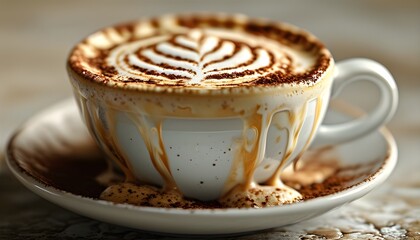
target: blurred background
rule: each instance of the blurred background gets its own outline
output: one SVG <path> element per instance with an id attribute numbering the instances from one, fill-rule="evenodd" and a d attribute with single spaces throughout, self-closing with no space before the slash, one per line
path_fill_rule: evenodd
<path id="1" fill-rule="evenodd" d="M 0 145 L 1 150 L 4 146 L 14 129 L 26 119 L 38 111 L 56 102 L 71 96 L 71 91 L 65 68 L 66 57 L 73 45 L 92 32 L 102 27 L 124 21 L 150 16 L 175 12 L 207 11 L 243 13 L 255 17 L 261 17 L 288 22 L 306 29 L 320 38 L 331 51 L 337 61 L 348 58 L 361 57 L 371 58 L 384 64 L 396 78 L 401 96 L 399 110 L 389 126 L 396 137 L 407 132 L 414 133 L 413 141 L 399 142 L 400 147 L 404 147 L 405 151 L 401 151 L 402 157 L 409 151 L 417 150 L 420 146 L 420 50 L 420 1 L 412 0 L 395 1 L 387 0 L 331 1 L 259 0 L 220 0 L 204 1 L 194 0 L 126 1 L 82 1 L 78 0 L 66 1 L 41 0 L 35 1 L 0 1 Z M 342 97 L 368 110 L 375 106 L 377 95 L 376 88 L 366 84 L 355 84 L 344 92 Z"/>
<path id="2" fill-rule="evenodd" d="M 326 0 L 310 1 L 280 0 L 157 0 L 83 1 L 79 0 L 65 1 L 44 0 L 30 1 L 11 1 L 0 0 L 0 236 L 14 236 L 17 229 L 37 238 L 49 232 L 61 231 L 63 218 L 70 223 L 79 222 L 84 226 L 86 220 L 74 214 L 50 204 L 31 193 L 15 180 L 5 168 L 4 159 L 4 150 L 8 139 L 18 126 L 35 113 L 53 104 L 70 97 L 72 93 L 65 69 L 66 58 L 71 48 L 80 40 L 96 30 L 109 25 L 129 20 L 168 13 L 201 11 L 242 13 L 254 17 L 259 17 L 288 22 L 306 29 L 322 40 L 331 51 L 337 61 L 349 58 L 360 57 L 371 58 L 385 65 L 395 77 L 400 93 L 400 104 L 396 115 L 387 126 L 395 136 L 399 149 L 399 164 L 385 186 L 409 187 L 418 196 L 420 188 L 420 121 L 420 0 L 344 0 L 340 1 Z M 357 83 L 346 89 L 340 97 L 366 110 L 372 109 L 377 102 L 378 95 L 375 87 L 367 83 Z M 70 228 L 69 234 L 78 233 L 82 237 L 90 236 L 90 232 L 81 232 L 75 228 Z M 100 225 L 105 228 L 115 229 L 112 225 Z M 103 235 L 91 235 L 93 240 Z M 404 212 L 399 212 L 397 216 L 405 217 Z M 29 227 L 25 219 L 33 221 Z M 420 205 L 412 205 L 418 209 Z M 372 203 L 373 209 L 377 203 Z"/>

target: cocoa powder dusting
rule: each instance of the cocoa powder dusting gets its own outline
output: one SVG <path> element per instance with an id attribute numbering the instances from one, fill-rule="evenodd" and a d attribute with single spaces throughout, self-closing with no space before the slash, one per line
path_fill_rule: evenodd
<path id="1" fill-rule="evenodd" d="M 272 53 L 267 49 L 270 56 L 270 63 L 267 67 L 246 69 L 253 64 L 257 55 L 256 49 L 266 46 L 248 46 L 252 52 L 253 58 L 244 62 L 231 66 L 212 70 L 199 81 L 205 82 L 209 80 L 222 80 L 208 83 L 218 87 L 265 86 L 273 86 L 294 83 L 304 83 L 311 84 L 318 81 L 330 66 L 331 57 L 325 49 L 323 44 L 303 31 L 297 31 L 279 23 L 249 19 L 245 21 L 240 20 L 234 16 L 202 15 L 181 15 L 173 17 L 174 24 L 184 28 L 195 29 L 219 29 L 238 33 L 242 32 L 256 38 L 265 38 L 298 51 L 304 51 L 315 56 L 315 62 L 312 67 L 300 73 L 294 72 L 292 67 L 293 61 L 277 70 L 271 67 L 283 65 L 274 58 Z M 188 84 L 186 76 L 156 70 L 153 66 L 151 69 L 128 63 L 128 59 L 124 59 L 125 64 L 133 70 L 130 74 L 135 74 L 136 70 L 141 73 L 138 77 L 121 75 L 115 67 L 108 64 L 106 60 L 113 49 L 123 44 L 162 35 L 170 36 L 167 43 L 176 48 L 192 52 L 199 51 L 190 45 L 181 44 L 175 40 L 180 34 L 162 27 L 161 19 L 157 17 L 149 20 L 141 20 L 145 22 L 149 21 L 150 26 L 155 29 L 153 33 L 142 37 L 135 34 L 137 22 L 133 22 L 114 26 L 116 32 L 124 36 L 128 35 L 128 38 L 121 43 L 116 44 L 111 41 L 111 46 L 105 49 L 101 48 L 94 48 L 99 53 L 93 57 L 87 57 L 82 49 L 77 46 L 70 54 L 68 65 L 75 73 L 93 81 L 104 84 L 111 81 L 118 83 L 133 83 L 174 87 L 194 87 L 198 83 Z M 195 75 L 192 70 L 149 59 L 141 54 L 143 46 L 135 54 L 138 59 L 150 65 L 169 70 L 180 70 Z M 177 61 L 183 61 L 199 65 L 188 57 L 161 51 L 155 44 L 145 46 L 156 54 Z M 212 64 L 227 61 L 238 53 L 243 43 L 231 41 L 235 46 L 234 51 L 219 59 L 206 62 L 201 65 L 203 69 Z M 217 43 L 212 50 L 201 56 L 197 61 L 201 61 L 209 55 L 221 49 L 223 40 Z M 233 83 L 229 83 L 229 79 L 246 79 Z M 203 44 L 203 37 L 200 37 L 198 43 Z M 89 41 L 84 39 L 83 44 L 87 46 Z M 103 33 L 106 38 L 108 33 L 104 29 Z M 92 69 L 87 68 L 83 63 L 87 63 Z M 227 70 L 233 70 L 229 73 L 222 73 Z M 285 55 L 290 61 L 290 56 Z M 162 77 L 167 81 L 161 81 Z"/>
<path id="2" fill-rule="evenodd" d="M 340 176 L 340 169 L 331 176 L 327 178 L 321 183 L 313 183 L 309 185 L 299 185 L 299 183 L 285 181 L 285 185 L 294 186 L 302 195 L 304 200 L 325 196 L 339 192 L 344 190 L 351 186 L 351 182 L 359 176 Z"/>
<path id="3" fill-rule="evenodd" d="M 318 59 L 316 65 L 310 70 L 304 73 L 298 74 L 291 74 L 289 70 L 285 75 L 281 72 L 272 73 L 258 79 L 253 83 L 256 85 L 275 85 L 283 83 L 304 82 L 314 82 L 321 77 L 321 76 L 327 69 L 329 65 L 330 58 L 325 55 L 321 55 Z"/>

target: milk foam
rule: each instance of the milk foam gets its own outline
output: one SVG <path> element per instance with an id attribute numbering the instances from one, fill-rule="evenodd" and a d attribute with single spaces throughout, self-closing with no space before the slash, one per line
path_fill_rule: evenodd
<path id="1" fill-rule="evenodd" d="M 98 75 L 102 74 L 106 76 L 106 82 L 111 81 L 127 84 L 149 84 L 156 85 L 207 88 L 221 87 L 225 86 L 250 85 L 259 80 L 276 79 L 272 84 L 303 80 L 296 77 L 317 69 L 320 55 L 330 56 L 326 49 L 321 48 L 316 51 L 312 49 L 318 47 L 310 35 L 306 36 L 302 33 L 294 33 L 290 30 L 289 35 L 296 34 L 296 39 L 303 38 L 305 43 L 294 41 L 271 34 L 261 34 L 246 30 L 246 24 L 239 21 L 237 26 L 225 27 L 207 25 L 185 26 L 179 23 L 176 17 L 166 17 L 158 20 L 153 24 L 144 20 L 133 24 L 134 30 L 108 28 L 92 35 L 77 47 L 84 59 L 81 64 L 85 69 Z M 111 68 L 115 70 L 110 75 L 102 70 Z M 99 62 L 103 65 L 90 64 Z"/>

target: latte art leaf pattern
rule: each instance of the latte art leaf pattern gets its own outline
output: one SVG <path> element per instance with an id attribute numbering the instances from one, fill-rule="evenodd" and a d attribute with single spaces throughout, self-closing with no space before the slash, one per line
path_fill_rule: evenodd
<path id="1" fill-rule="evenodd" d="M 117 47 L 110 52 L 107 61 L 108 65 L 114 67 L 120 75 L 125 76 L 129 79 L 160 80 L 172 84 L 182 83 L 184 85 L 217 85 L 236 84 L 251 81 L 273 72 L 286 72 L 291 64 L 291 58 L 284 55 L 275 54 L 261 45 L 247 43 L 238 39 L 231 39 L 213 35 L 200 30 L 192 30 L 184 34 L 157 36 L 139 40 Z"/>
<path id="2" fill-rule="evenodd" d="M 168 15 L 121 24 L 106 28 L 90 35 L 77 45 L 70 54 L 68 66 L 77 76 L 108 87 L 145 91 L 172 92 L 180 92 L 223 94 L 230 92 L 257 92 L 266 87 L 282 87 L 298 84 L 314 86 L 324 76 L 333 61 L 329 52 L 316 37 L 291 25 L 259 19 L 250 19 L 241 15 L 212 14 Z"/>

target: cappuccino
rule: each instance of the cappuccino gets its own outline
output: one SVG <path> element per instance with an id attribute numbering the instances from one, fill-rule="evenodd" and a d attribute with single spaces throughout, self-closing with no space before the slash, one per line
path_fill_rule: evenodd
<path id="1" fill-rule="evenodd" d="M 163 192 L 180 192 L 185 197 L 208 201 L 219 200 L 225 207 L 248 206 L 243 202 L 250 197 L 256 202 L 270 196 L 269 206 L 294 202 L 301 199 L 301 194 L 283 185 L 280 180 L 280 171 L 288 163 L 299 158 L 300 154 L 307 148 L 325 111 L 324 102 L 328 102 L 328 88 L 323 86 L 329 84 L 333 61 L 327 49 L 311 35 L 288 25 L 259 21 L 251 21 L 242 16 L 215 15 L 211 16 L 179 15 L 163 17 L 135 22 L 104 29 L 88 37 L 74 48 L 69 58 L 69 71 L 77 93 L 81 94 L 79 105 L 89 127 L 101 146 L 123 171 L 130 183 L 158 185 Z M 209 166 L 211 174 L 192 176 L 197 164 Z M 308 108 L 315 112 L 304 126 Z M 128 133 L 121 124 L 127 126 L 138 134 Z M 206 167 L 199 166 L 198 173 L 207 172 Z M 144 187 L 146 193 L 155 188 Z M 184 141 L 186 146 L 179 145 L 179 140 Z M 258 187 L 262 182 L 266 186 Z"/>
<path id="2" fill-rule="evenodd" d="M 207 14 L 193 15 L 171 15 L 137 21 L 103 29 L 87 37 L 72 50 L 68 60 L 68 71 L 79 107 L 89 130 L 105 153 L 114 161 L 126 176 L 125 182 L 108 188 L 101 196 L 105 199 L 118 202 L 127 197 L 133 203 L 141 205 L 151 196 L 159 195 L 163 199 L 185 199 L 186 207 L 190 200 L 217 202 L 226 207 L 259 207 L 280 205 L 300 201 L 303 196 L 294 189 L 283 185 L 279 175 L 287 165 L 298 160 L 317 134 L 320 144 L 335 144 L 357 138 L 376 129 L 394 113 L 396 104 L 396 94 L 395 83 L 382 66 L 369 60 L 362 59 L 350 61 L 336 71 L 331 53 L 312 35 L 291 25 L 249 18 L 239 15 Z M 330 126 L 322 126 L 321 131 L 316 134 L 327 109 L 330 96 L 347 84 L 346 79 L 359 76 L 370 74 L 383 93 L 380 107 L 368 116 L 365 120 Z M 145 193 L 137 199 L 134 195 L 126 196 L 134 191 Z"/>

